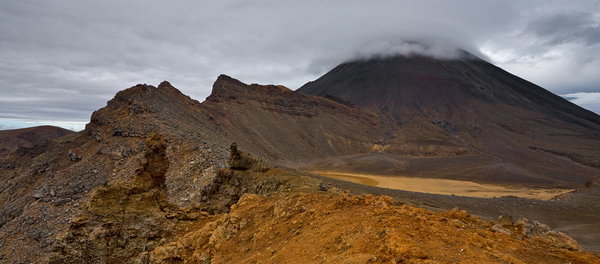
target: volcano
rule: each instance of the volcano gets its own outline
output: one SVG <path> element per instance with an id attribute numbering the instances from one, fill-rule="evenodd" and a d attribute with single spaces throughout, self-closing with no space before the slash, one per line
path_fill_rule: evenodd
<path id="1" fill-rule="evenodd" d="M 509 73 L 471 54 L 464 52 L 460 58 L 445 60 L 415 55 L 390 57 L 351 61 L 339 65 L 321 77 L 300 87 L 296 92 L 328 98 L 335 98 L 379 115 L 384 131 L 383 136 L 378 143 L 381 152 L 319 161 L 311 164 L 316 168 L 326 168 L 340 164 L 351 167 L 357 171 L 389 174 L 464 179 L 485 182 L 497 182 L 538 185 L 580 183 L 600 174 L 600 116 L 582 108 L 536 85 Z"/>

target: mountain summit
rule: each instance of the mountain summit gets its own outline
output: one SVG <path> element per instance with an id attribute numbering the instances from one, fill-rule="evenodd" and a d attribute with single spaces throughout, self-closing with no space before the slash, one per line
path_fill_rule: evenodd
<path id="1" fill-rule="evenodd" d="M 391 112 L 397 117 L 403 113 L 416 109 L 427 110 L 432 107 L 436 113 L 424 113 L 432 116 L 450 118 L 452 114 L 450 110 L 465 108 L 477 108 L 476 102 L 482 102 L 489 105 L 517 107 L 548 116 L 550 118 L 575 123 L 587 128 L 598 128 L 600 124 L 600 116 L 582 108 L 538 86 L 509 73 L 471 54 L 465 52 L 461 58 L 446 60 L 422 56 L 398 56 L 386 58 L 377 58 L 348 62 L 339 65 L 318 79 L 308 83 L 296 91 L 303 93 L 320 96 L 335 96 L 362 107 L 377 108 L 383 112 Z"/>

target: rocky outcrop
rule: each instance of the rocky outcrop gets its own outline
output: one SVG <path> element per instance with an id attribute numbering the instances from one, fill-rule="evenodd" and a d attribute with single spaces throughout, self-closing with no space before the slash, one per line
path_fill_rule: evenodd
<path id="1" fill-rule="evenodd" d="M 270 168 L 262 160 L 248 153 L 242 152 L 237 149 L 237 144 L 233 142 L 230 148 L 229 167 L 234 170 L 250 170 L 262 172 L 266 171 Z"/>
<path id="2" fill-rule="evenodd" d="M 163 137 L 154 133 L 149 136 L 145 141 L 146 149 L 143 162 L 141 164 L 141 168 L 137 170 L 135 179 L 136 183 L 136 188 L 140 188 L 140 191 L 146 191 L 153 188 L 164 188 L 166 178 L 166 174 L 170 164 L 166 154 L 167 143 Z"/>
<path id="3" fill-rule="evenodd" d="M 110 183 L 97 189 L 91 194 L 86 206 L 82 213 L 71 219 L 68 231 L 57 236 L 58 242 L 54 249 L 50 258 L 50 263 L 123 263 L 135 259 L 143 262 L 144 256 L 140 254 L 158 245 L 161 239 L 170 236 L 177 225 L 176 219 L 195 219 L 202 216 L 198 210 L 191 210 L 183 211 L 168 202 L 165 186 L 165 174 L 169 166 L 169 162 L 165 155 L 166 143 L 163 137 L 157 134 L 152 134 L 146 140 L 146 146 L 143 160 L 137 172 L 133 178 L 123 178 Z"/>
<path id="4" fill-rule="evenodd" d="M 572 238 L 561 232 L 553 231 L 548 225 L 535 221 L 530 220 L 526 218 L 522 218 L 514 222 L 512 221 L 512 217 L 503 215 L 497 219 L 496 224 L 489 228 L 491 230 L 498 233 L 510 235 L 515 235 L 530 238 L 538 239 L 554 247 L 562 248 L 573 251 L 582 251 L 581 246 Z"/>
<path id="5" fill-rule="evenodd" d="M 245 193 L 266 195 L 296 191 L 314 192 L 318 191 L 322 191 L 321 184 L 318 180 L 303 177 L 299 177 L 292 171 L 276 168 L 271 168 L 262 160 L 250 154 L 237 149 L 237 145 L 234 142 L 230 147 L 229 168 L 225 168 L 219 169 L 212 173 L 205 175 L 200 183 L 200 200 L 208 212 L 215 213 L 219 213 L 228 212 L 231 205 L 235 204 Z"/>
<path id="6" fill-rule="evenodd" d="M 537 238 L 555 247 L 568 249 L 574 251 L 581 251 L 582 249 L 580 245 L 572 238 L 565 234 L 564 233 L 551 230 L 549 226 L 545 224 L 535 221 L 530 220 L 525 218 L 520 218 L 522 219 L 517 220 L 514 224 L 520 231 L 522 235 L 533 238 Z"/>
<path id="7" fill-rule="evenodd" d="M 226 212 L 246 193 L 268 195 L 299 191 L 318 192 L 319 181 L 303 177 L 278 169 L 267 170 L 265 164 L 259 165 L 259 160 L 232 147 L 233 160 L 249 165 L 248 169 L 230 169 L 226 168 L 204 174 L 201 181 L 196 183 L 200 186 L 201 201 L 185 208 L 178 206 L 168 201 L 165 178 L 170 162 L 166 154 L 167 143 L 163 137 L 157 134 L 151 134 L 145 141 L 145 148 L 143 157 L 136 172 L 132 178 L 120 178 L 94 190 L 81 214 L 72 218 L 67 231 L 58 235 L 56 244 L 50 257 L 50 263 L 150 263 L 176 262 L 182 260 L 175 256 L 155 256 L 150 254 L 157 246 L 164 246 L 166 241 L 174 240 L 179 231 L 215 218 L 214 214 Z"/>

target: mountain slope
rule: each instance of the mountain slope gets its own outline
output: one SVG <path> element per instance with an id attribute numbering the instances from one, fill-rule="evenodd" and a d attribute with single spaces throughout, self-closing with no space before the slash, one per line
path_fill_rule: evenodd
<path id="1" fill-rule="evenodd" d="M 58 127 L 50 126 L 39 126 L 27 128 L 10 130 L 0 130 L 0 157 L 7 155 L 16 151 L 20 147 L 27 148 L 31 148 L 35 146 L 41 147 L 41 146 L 46 144 L 51 140 L 72 133 L 72 131 Z"/>
<path id="2" fill-rule="evenodd" d="M 420 56 L 381 58 L 349 62 L 338 66 L 315 81 L 306 84 L 296 91 L 301 93 L 325 97 L 336 97 L 369 111 L 379 113 L 386 127 L 387 136 L 383 143 L 384 153 L 394 156 L 408 164 L 403 167 L 392 166 L 377 173 L 402 174 L 430 177 L 445 177 L 490 182 L 545 184 L 567 184 L 571 182 L 583 183 L 600 175 L 600 116 L 575 105 L 560 97 L 469 54 L 465 54 L 461 59 L 443 60 Z M 360 163 L 365 157 L 351 157 L 352 163 Z M 334 162 L 321 162 L 314 166 L 327 167 Z M 360 169 L 367 172 L 371 170 L 367 164 Z"/>
<path id="3" fill-rule="evenodd" d="M 324 157 L 370 152 L 374 143 L 382 134 L 378 118 L 375 114 L 319 97 L 300 94 L 282 86 L 266 85 L 247 85 L 229 77 L 221 75 L 214 84 L 212 93 L 202 104 L 202 108 L 212 114 L 210 118 L 217 124 L 222 134 L 230 140 L 237 142 L 240 146 L 249 151 L 265 157 L 281 161 L 298 161 Z"/>

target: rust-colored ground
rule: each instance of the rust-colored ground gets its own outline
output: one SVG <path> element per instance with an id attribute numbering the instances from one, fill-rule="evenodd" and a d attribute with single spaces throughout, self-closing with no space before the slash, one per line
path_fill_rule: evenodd
<path id="1" fill-rule="evenodd" d="M 541 238 L 527 238 L 514 231 L 512 235 L 491 231 L 492 224 L 470 215 L 465 211 L 452 210 L 441 214 L 405 205 L 395 205 L 390 197 L 369 195 L 359 196 L 297 193 L 270 197 L 255 195 L 246 195 L 233 207 L 231 212 L 220 216 L 212 222 L 199 224 L 178 235 L 176 240 L 151 252 L 151 262 L 178 261 L 174 263 L 395 263 L 600 263 L 600 258 L 592 254 L 560 248 Z"/>
<path id="2" fill-rule="evenodd" d="M 401 176 L 388 176 L 372 174 L 351 173 L 334 171 L 311 171 L 309 172 L 328 177 L 352 182 L 366 185 L 392 189 L 427 193 L 487 198 L 507 196 L 513 196 L 525 198 L 544 200 L 549 200 L 559 195 L 571 192 L 574 189 L 542 188 L 537 188 L 506 186 L 487 184 L 483 184 L 467 181 L 445 179 L 425 178 L 421 178 Z"/>

